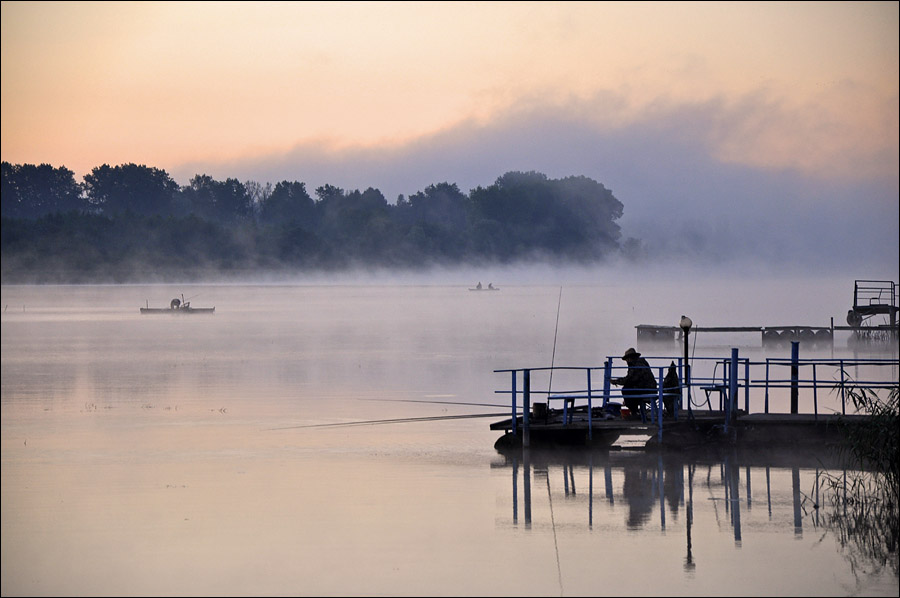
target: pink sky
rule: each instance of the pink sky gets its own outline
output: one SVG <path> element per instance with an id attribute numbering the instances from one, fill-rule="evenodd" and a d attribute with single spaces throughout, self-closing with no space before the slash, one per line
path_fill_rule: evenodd
<path id="1" fill-rule="evenodd" d="M 267 2 L 2 2 L 2 159 L 10 162 L 63 164 L 81 174 L 102 163 L 138 162 L 176 171 L 181 164 L 213 164 L 278 155 L 307 146 L 330 150 L 401 145 L 467 123 L 488 123 L 525 107 L 577 109 L 590 125 L 613 129 L 684 104 L 714 101 L 732 115 L 706 134 L 719 157 L 726 161 L 834 173 L 897 176 L 898 14 L 896 2 L 872 3 L 663 3 Z"/>

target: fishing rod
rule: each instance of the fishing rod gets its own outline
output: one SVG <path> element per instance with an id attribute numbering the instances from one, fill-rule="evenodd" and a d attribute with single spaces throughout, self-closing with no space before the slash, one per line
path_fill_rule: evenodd
<path id="1" fill-rule="evenodd" d="M 548 387 L 548 399 L 549 399 L 552 386 L 553 368 L 555 360 L 555 356 L 557 340 L 558 326 L 561 301 L 562 285 L 559 291 L 555 330 L 551 361 L 551 366 Z"/>
<path id="2" fill-rule="evenodd" d="M 342 422 L 319 424 L 309 424 L 303 425 L 272 428 L 266 429 L 270 431 L 277 430 L 334 427 L 344 427 L 366 425 L 374 425 L 394 423 L 403 423 L 460 419 L 508 416 L 508 412 L 501 413 L 471 414 L 404 418 L 400 418 L 346 422 Z"/>
<path id="3" fill-rule="evenodd" d="M 357 399 L 363 401 L 375 401 L 420 403 L 435 404 L 460 405 L 484 407 L 498 407 L 503 408 L 509 406 L 501 404 L 491 404 L 467 402 L 444 401 L 417 399 L 379 399 Z"/>

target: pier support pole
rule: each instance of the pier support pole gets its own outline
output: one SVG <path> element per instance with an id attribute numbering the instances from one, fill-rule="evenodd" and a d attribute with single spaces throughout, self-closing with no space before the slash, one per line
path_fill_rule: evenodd
<path id="1" fill-rule="evenodd" d="M 736 419 L 736 413 L 738 402 L 738 390 L 739 352 L 738 348 L 732 348 L 730 365 L 729 378 L 728 407 L 727 411 L 728 425 L 732 426 Z"/>
<path id="2" fill-rule="evenodd" d="M 799 341 L 792 341 L 791 346 L 791 362 L 790 371 L 791 375 L 790 406 L 790 414 L 798 414 L 798 391 L 799 387 L 798 383 L 799 375 Z"/>
<path id="3" fill-rule="evenodd" d="M 528 448 L 530 445 L 530 427 L 529 423 L 531 406 L 530 405 L 530 370 L 526 369 L 523 372 L 523 447 Z"/>
<path id="4" fill-rule="evenodd" d="M 689 334 L 693 323 L 689 317 L 682 315 L 680 322 L 680 326 L 683 330 L 684 344 L 684 360 L 683 383 L 686 388 L 686 397 L 688 413 L 689 418 L 692 417 L 691 404 L 691 383 L 689 359 Z"/>

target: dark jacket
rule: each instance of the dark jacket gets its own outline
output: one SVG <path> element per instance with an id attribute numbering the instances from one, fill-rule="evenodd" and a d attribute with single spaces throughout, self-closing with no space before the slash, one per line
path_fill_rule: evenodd
<path id="1" fill-rule="evenodd" d="M 617 379 L 615 382 L 623 387 L 623 393 L 630 390 L 637 394 L 649 393 L 657 389 L 657 381 L 648 362 L 643 357 L 639 357 L 632 360 L 629 364 L 626 376 Z"/>

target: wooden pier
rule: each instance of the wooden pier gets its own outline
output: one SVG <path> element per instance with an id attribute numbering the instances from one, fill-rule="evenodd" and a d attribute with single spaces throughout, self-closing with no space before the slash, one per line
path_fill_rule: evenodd
<path id="1" fill-rule="evenodd" d="M 834 348 L 835 331 L 849 331 L 849 341 L 854 344 L 897 343 L 900 338 L 899 312 L 897 286 L 894 281 L 870 280 L 856 280 L 854 284 L 853 303 L 846 316 L 847 325 L 835 325 L 833 317 L 827 326 L 792 325 L 788 326 L 761 326 L 693 327 L 692 332 L 715 333 L 758 333 L 762 347 L 775 349 L 788 346 L 793 342 L 799 342 L 804 349 Z M 682 343 L 684 331 L 678 326 L 641 324 L 636 326 L 638 344 L 649 343 Z M 874 324 L 874 317 L 882 316 L 884 322 Z"/>

